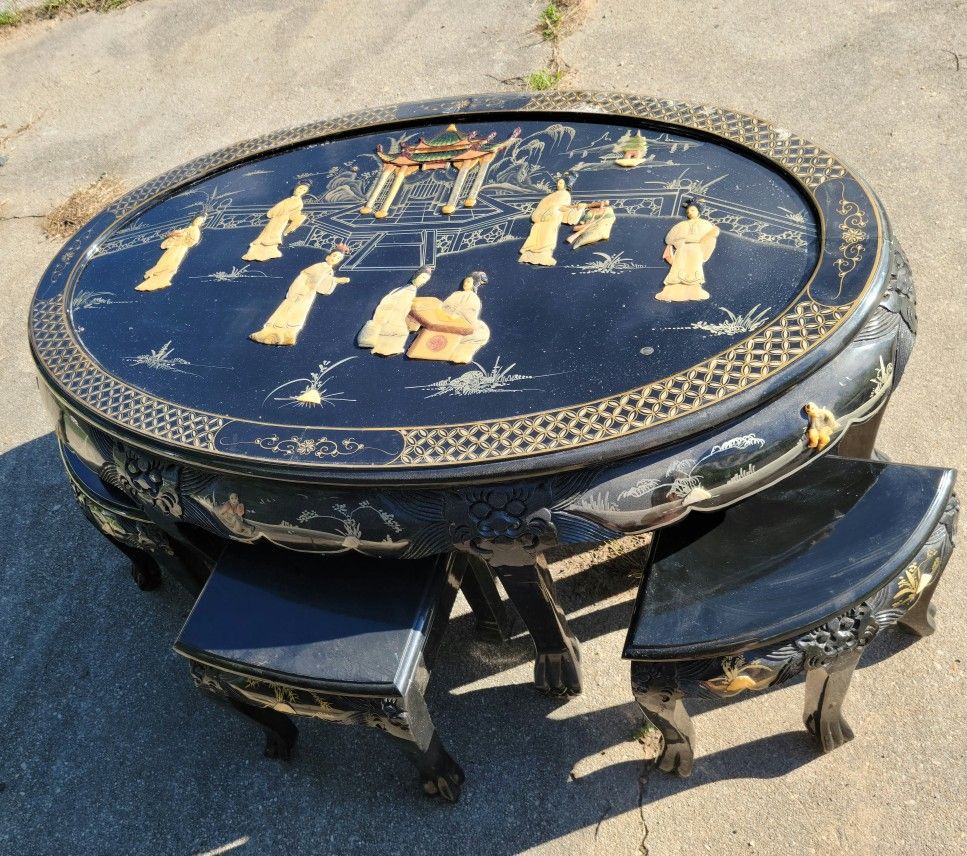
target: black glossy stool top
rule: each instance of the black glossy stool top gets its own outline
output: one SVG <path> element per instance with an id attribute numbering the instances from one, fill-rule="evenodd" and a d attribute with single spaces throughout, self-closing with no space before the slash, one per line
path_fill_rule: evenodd
<path id="1" fill-rule="evenodd" d="M 406 574 L 399 573 L 390 560 L 360 556 L 319 558 L 275 548 L 239 544 L 224 551 L 174 646 L 178 653 L 216 667 L 304 687 L 367 694 L 402 695 L 412 678 L 424 646 L 436 604 L 446 582 L 446 557 L 408 562 Z"/>
<path id="2" fill-rule="evenodd" d="M 895 577 L 919 550 L 939 520 L 953 487 L 954 471 L 827 456 L 794 476 L 726 510 L 707 514 L 692 513 L 681 523 L 659 532 L 652 561 L 640 590 L 623 655 L 627 659 L 679 659 L 735 653 L 792 636 L 850 607 Z"/>

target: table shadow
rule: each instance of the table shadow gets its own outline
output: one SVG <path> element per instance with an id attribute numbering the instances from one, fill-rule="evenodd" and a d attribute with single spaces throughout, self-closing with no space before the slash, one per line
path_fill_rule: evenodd
<path id="1" fill-rule="evenodd" d="M 0 508 L 6 525 L 0 531 L 0 613 L 7 655 L 0 698 L 0 816 L 0 852 L 197 853 L 245 839 L 239 851 L 273 855 L 312 848 L 321 853 L 519 852 L 619 817 L 633 833 L 640 808 L 705 784 L 731 779 L 780 777 L 818 757 L 803 731 L 777 734 L 704 755 L 699 744 L 695 773 L 685 781 L 656 772 L 632 737 L 643 721 L 628 688 L 628 666 L 610 646 L 588 671 L 595 679 L 582 700 L 544 699 L 529 686 L 532 645 L 523 632 L 501 646 L 475 641 L 473 616 L 459 613 L 451 622 L 429 687 L 428 704 L 442 738 L 468 774 L 462 802 L 452 807 L 423 798 L 411 768 L 390 739 L 374 730 L 300 720 L 300 742 L 291 764 L 264 759 L 259 731 L 209 702 L 189 683 L 185 662 L 170 649 L 193 601 L 173 580 L 150 594 L 138 590 L 129 576 L 127 560 L 84 520 L 63 475 L 53 435 L 46 435 L 0 455 Z M 610 560 L 560 579 L 560 596 L 569 612 L 633 588 L 634 582 Z M 584 640 L 594 641 L 628 624 L 631 597 L 579 616 L 571 622 Z M 906 636 L 872 648 L 860 665 L 870 665 L 909 645 Z M 712 704 L 689 703 L 701 739 L 701 720 Z M 627 701 L 590 710 L 597 698 L 626 697 Z"/>

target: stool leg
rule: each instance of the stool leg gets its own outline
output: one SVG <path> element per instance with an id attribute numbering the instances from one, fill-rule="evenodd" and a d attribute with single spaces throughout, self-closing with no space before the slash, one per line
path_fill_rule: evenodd
<path id="1" fill-rule="evenodd" d="M 463 771 L 446 751 L 438 735 L 434 732 L 429 745 L 425 750 L 420 750 L 416 743 L 404 742 L 404 750 L 420 774 L 423 790 L 429 796 L 438 796 L 447 801 L 454 803 L 458 802 L 461 794 L 461 787 L 465 779 Z"/>
<path id="2" fill-rule="evenodd" d="M 653 664 L 633 662 L 631 669 L 632 689 L 637 703 L 647 719 L 662 735 L 662 749 L 656 760 L 657 767 L 664 772 L 675 773 L 682 777 L 688 777 L 692 771 L 694 756 L 694 727 L 682 701 L 683 693 L 677 686 L 673 669 L 657 668 Z"/>
<path id="3" fill-rule="evenodd" d="M 807 669 L 803 721 L 808 731 L 818 742 L 823 752 L 829 752 L 852 739 L 854 734 L 842 715 L 842 709 L 853 673 L 863 650 L 855 649 L 838 657 L 828 665 Z"/>
<path id="4" fill-rule="evenodd" d="M 915 560 L 918 566 L 925 565 L 932 558 L 931 568 L 932 578 L 930 583 L 920 594 L 909 610 L 898 621 L 898 625 L 906 631 L 922 637 L 934 633 L 936 608 L 932 601 L 935 592 L 955 544 L 960 504 L 956 494 L 951 494 L 944 512 L 936 528 Z"/>
<path id="5" fill-rule="evenodd" d="M 430 718 L 423 695 L 414 684 L 409 689 L 405 698 L 400 700 L 408 729 L 408 739 L 403 740 L 404 750 L 419 772 L 424 792 L 430 796 L 438 796 L 449 802 L 455 803 L 460 799 L 462 785 L 465 779 L 463 770 L 445 749 Z"/>
<path id="6" fill-rule="evenodd" d="M 922 592 L 908 612 L 903 615 L 898 621 L 898 627 L 916 636 L 924 637 L 932 634 L 936 628 L 935 620 L 936 610 L 936 605 L 931 602 L 937 587 L 935 583 Z"/>
<path id="7" fill-rule="evenodd" d="M 261 726 L 265 734 L 264 757 L 289 761 L 298 736 L 298 729 L 287 715 L 271 709 L 254 706 L 244 701 L 231 692 L 227 696 L 228 704 L 239 714 Z"/>
<path id="8" fill-rule="evenodd" d="M 288 716 L 270 708 L 254 705 L 245 700 L 231 684 L 223 680 L 217 670 L 192 662 L 190 670 L 194 684 L 212 699 L 227 706 L 238 714 L 261 726 L 266 736 L 264 753 L 266 757 L 289 760 L 298 736 L 298 730 Z"/>
<path id="9" fill-rule="evenodd" d="M 461 589 L 476 618 L 476 636 L 482 640 L 495 643 L 504 642 L 510 637 L 512 630 L 512 621 L 505 607 L 495 583 L 493 575 L 485 563 L 476 556 L 467 555 L 467 571 L 464 575 Z"/>
<path id="10" fill-rule="evenodd" d="M 157 563 L 151 555 L 143 550 L 127 546 L 116 538 L 106 534 L 108 540 L 131 561 L 131 576 L 141 591 L 151 591 L 157 589 L 162 584 L 162 575 Z"/>
<path id="11" fill-rule="evenodd" d="M 579 643 L 569 627 L 563 610 L 557 598 L 553 581 L 543 556 L 538 556 L 533 565 L 493 567 L 531 636 L 536 649 L 535 668 L 535 686 L 542 693 L 553 696 L 579 695 L 582 690 L 582 682 Z"/>

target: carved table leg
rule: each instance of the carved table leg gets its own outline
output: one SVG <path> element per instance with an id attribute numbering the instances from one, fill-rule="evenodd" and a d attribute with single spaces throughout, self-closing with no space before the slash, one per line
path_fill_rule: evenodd
<path id="1" fill-rule="evenodd" d="M 76 499 L 85 515 L 112 544 L 131 560 L 131 575 L 140 589 L 148 591 L 158 588 L 162 581 L 162 571 L 170 573 L 182 582 L 191 575 L 175 552 L 171 539 L 161 528 L 153 523 L 128 517 L 116 509 L 109 508 L 94 500 L 72 482 Z"/>
<path id="2" fill-rule="evenodd" d="M 632 688 L 636 701 L 647 719 L 662 734 L 662 749 L 656 760 L 657 767 L 664 772 L 675 773 L 682 777 L 688 777 L 692 771 L 694 756 L 694 727 L 682 701 L 683 692 L 677 688 L 673 669 L 658 667 L 650 663 L 633 662 L 631 669 Z"/>
<path id="3" fill-rule="evenodd" d="M 402 733 L 395 728 L 385 730 L 389 733 L 402 738 L 404 750 L 419 772 L 423 789 L 428 796 L 438 796 L 449 802 L 457 803 L 461 794 L 461 787 L 465 779 L 463 770 L 445 749 L 430 718 L 422 693 L 414 684 L 401 702 L 406 731 Z"/>
<path id="4" fill-rule="evenodd" d="M 513 622 L 505 607 L 495 583 L 492 573 L 485 563 L 476 556 L 466 555 L 467 571 L 464 575 L 461 589 L 476 618 L 476 634 L 479 639 L 489 642 L 504 642 L 511 636 Z"/>
<path id="5" fill-rule="evenodd" d="M 922 592 L 908 612 L 898 619 L 898 627 L 921 638 L 930 635 L 936 630 L 935 618 L 936 612 L 936 605 L 931 602 L 937 587 L 936 581 L 935 583 Z"/>
<path id="6" fill-rule="evenodd" d="M 522 566 L 500 566 L 491 568 L 500 578 L 510 598 L 531 636 L 536 649 L 535 670 L 535 685 L 540 692 L 554 696 L 577 695 L 582 691 L 582 685 L 579 643 L 567 624 L 564 612 L 557 599 L 553 582 L 546 561 L 539 554 L 533 564 Z"/>
<path id="7" fill-rule="evenodd" d="M 808 731 L 819 743 L 823 752 L 828 752 L 853 739 L 854 734 L 842 715 L 842 709 L 853 673 L 862 653 L 862 648 L 847 652 L 826 665 L 808 669 L 805 684 L 805 702 L 803 720 Z"/>

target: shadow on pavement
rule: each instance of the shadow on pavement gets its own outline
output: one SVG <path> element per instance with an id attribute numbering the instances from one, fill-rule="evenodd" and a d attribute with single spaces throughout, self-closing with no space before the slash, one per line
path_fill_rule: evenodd
<path id="1" fill-rule="evenodd" d="M 452 620 L 427 697 L 441 737 L 468 774 L 462 802 L 454 807 L 435 803 L 420 794 L 413 771 L 391 740 L 373 730 L 300 720 L 300 741 L 290 765 L 262 758 L 262 733 L 212 704 L 190 685 L 186 665 L 170 648 L 192 603 L 189 595 L 170 580 L 150 595 L 136 589 L 125 559 L 82 518 L 61 469 L 53 435 L 46 435 L 0 455 L 3 513 L 0 615 L 5 638 L 0 699 L 0 815 L 0 852 L 196 853 L 234 843 L 237 852 L 288 853 L 294 842 L 311 842 L 316 852 L 459 853 L 515 853 L 632 812 L 624 822 L 637 823 L 640 806 L 719 780 L 780 777 L 817 757 L 804 732 L 782 733 L 705 755 L 701 748 L 701 717 L 712 705 L 690 703 L 699 733 L 698 758 L 693 776 L 686 781 L 655 772 L 632 737 L 642 718 L 631 698 L 618 635 L 631 616 L 634 557 L 594 565 L 561 579 L 560 593 L 568 612 L 628 591 L 621 601 L 583 614 L 572 623 L 585 644 L 588 689 L 582 698 L 562 703 L 539 696 L 530 686 L 532 649 L 524 633 L 499 647 L 473 640 L 473 618 L 465 612 Z M 891 642 L 874 646 L 866 665 L 904 648 L 906 637 L 888 633 Z"/>

